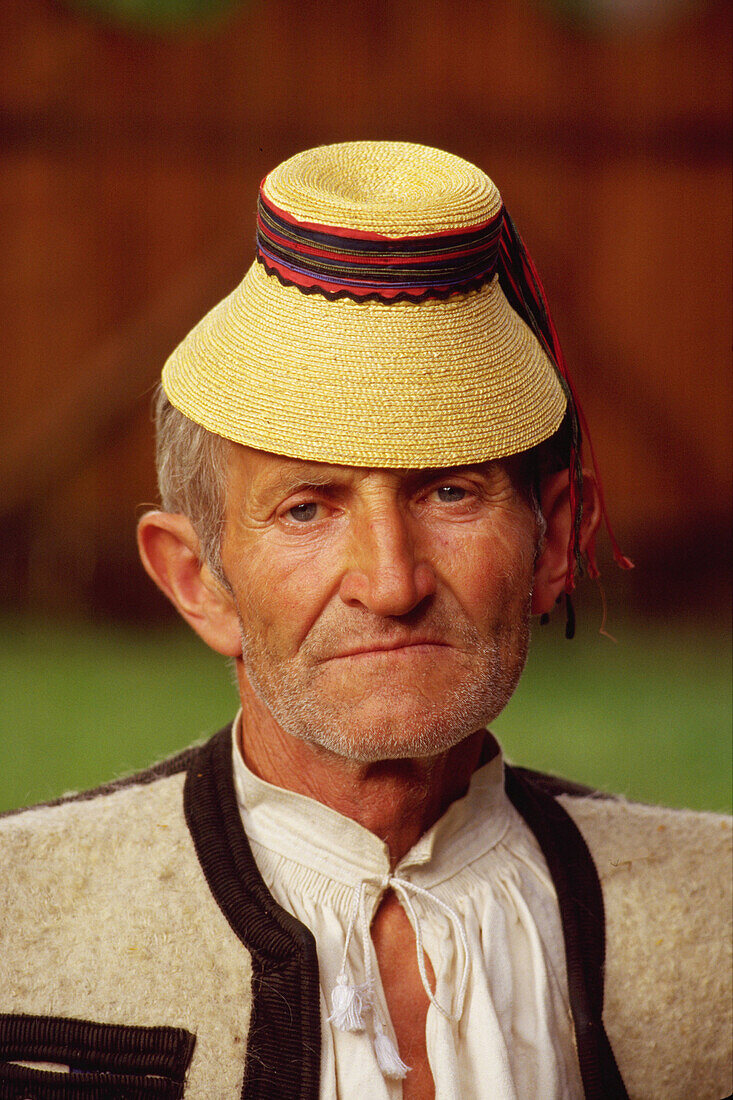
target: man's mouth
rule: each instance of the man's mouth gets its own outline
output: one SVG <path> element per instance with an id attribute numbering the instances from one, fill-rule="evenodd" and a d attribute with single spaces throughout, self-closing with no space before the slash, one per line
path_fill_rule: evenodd
<path id="1" fill-rule="evenodd" d="M 390 653 L 397 654 L 401 651 L 410 650 L 426 650 L 445 647 L 449 644 L 441 639 L 416 637 L 416 638 L 398 640 L 394 639 L 389 641 L 383 640 L 370 643 L 362 643 L 352 648 L 348 648 L 334 655 L 333 659 L 341 659 L 349 657 L 360 657 Z"/>

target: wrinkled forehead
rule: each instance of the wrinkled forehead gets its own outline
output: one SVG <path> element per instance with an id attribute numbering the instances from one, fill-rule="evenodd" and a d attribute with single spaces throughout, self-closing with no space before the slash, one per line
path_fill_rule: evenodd
<path id="1" fill-rule="evenodd" d="M 533 451 L 527 451 L 504 458 L 477 463 L 427 467 L 374 467 L 339 464 L 296 458 L 277 454 L 230 442 L 228 446 L 227 475 L 227 499 L 230 504 L 233 498 L 248 495 L 283 497 L 303 487 L 346 487 L 359 485 L 368 477 L 378 478 L 386 484 L 407 488 L 473 471 L 485 475 L 500 474 L 508 478 L 520 492 L 533 489 L 535 464 Z"/>

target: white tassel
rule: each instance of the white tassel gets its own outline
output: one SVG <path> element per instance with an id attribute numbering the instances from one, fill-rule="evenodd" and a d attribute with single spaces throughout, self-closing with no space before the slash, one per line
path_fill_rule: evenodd
<path id="1" fill-rule="evenodd" d="M 363 1030 L 365 1026 L 362 1014 L 362 1010 L 364 1002 L 363 988 L 348 984 L 346 974 L 342 972 L 338 977 L 331 994 L 333 1012 L 328 1018 L 328 1022 L 332 1022 L 336 1028 L 343 1031 L 354 1032 Z"/>
<path id="2" fill-rule="evenodd" d="M 381 1023 L 377 1022 L 374 1042 L 374 1046 L 378 1064 L 381 1071 L 386 1078 L 395 1079 L 404 1079 L 411 1068 L 402 1061 L 394 1044 L 384 1031 Z"/>

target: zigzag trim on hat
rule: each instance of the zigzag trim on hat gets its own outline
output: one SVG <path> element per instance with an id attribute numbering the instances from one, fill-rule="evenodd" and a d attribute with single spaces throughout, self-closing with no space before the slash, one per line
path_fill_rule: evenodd
<path id="1" fill-rule="evenodd" d="M 499 210 L 494 217 L 472 228 L 444 231 L 426 236 L 387 237 L 380 234 L 301 222 L 285 211 L 274 206 L 261 191 L 258 206 L 257 231 L 257 257 L 269 274 L 276 275 L 284 285 L 292 285 L 305 292 L 316 291 L 329 298 L 348 296 L 358 301 L 372 298 L 380 301 L 419 300 L 426 298 L 443 298 L 452 293 L 477 288 L 491 281 L 496 273 L 504 210 Z"/>
<path id="2" fill-rule="evenodd" d="M 417 303 L 429 299 L 445 301 L 457 292 L 464 293 L 486 286 L 487 279 L 480 277 L 460 287 L 460 292 L 453 288 L 447 288 L 443 290 L 432 289 L 428 292 L 418 293 L 403 291 L 387 295 L 383 292 L 374 291 L 357 295 L 350 289 L 343 288 L 331 290 L 325 289 L 323 285 L 304 285 L 284 276 L 281 271 L 262 256 L 258 255 L 257 259 L 268 275 L 276 279 L 284 287 L 296 287 L 302 294 L 319 296 L 333 302 L 344 299 L 361 302 L 380 302 L 384 304 L 397 304 L 407 302 Z"/>

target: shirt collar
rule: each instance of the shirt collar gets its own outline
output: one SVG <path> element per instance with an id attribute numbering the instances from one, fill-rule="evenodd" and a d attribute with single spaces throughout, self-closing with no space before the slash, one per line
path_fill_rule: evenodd
<path id="1" fill-rule="evenodd" d="M 311 868 L 344 885 L 352 886 L 366 879 L 381 881 L 390 873 L 388 848 L 380 838 L 353 820 L 309 797 L 268 783 L 255 775 L 245 764 L 239 746 L 240 714 L 232 725 L 232 747 L 235 788 L 245 830 L 252 841 L 273 852 Z M 421 882 L 426 888 L 446 879 L 499 843 L 510 824 L 510 805 L 504 790 L 502 753 L 497 744 L 497 751 L 489 761 L 474 772 L 465 795 L 451 804 L 447 810 L 405 855 L 394 870 L 394 874 L 403 875 L 419 869 Z"/>

